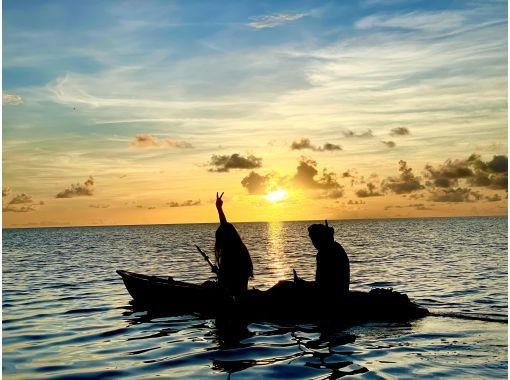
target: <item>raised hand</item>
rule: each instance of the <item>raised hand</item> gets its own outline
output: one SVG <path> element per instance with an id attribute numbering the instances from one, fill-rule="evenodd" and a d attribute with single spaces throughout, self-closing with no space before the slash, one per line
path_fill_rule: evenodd
<path id="1" fill-rule="evenodd" d="M 224 192 L 221 193 L 221 195 L 218 195 L 218 191 L 216 194 L 216 206 L 217 208 L 221 208 L 223 204 L 222 196 L 224 195 Z"/>
<path id="2" fill-rule="evenodd" d="M 222 197 L 224 193 L 223 191 L 220 196 L 219 194 L 218 196 L 218 191 L 216 194 L 216 206 L 218 213 L 220 221 L 222 224 L 227 222 L 226 217 L 224 213 L 222 208 L 223 202 Z"/>

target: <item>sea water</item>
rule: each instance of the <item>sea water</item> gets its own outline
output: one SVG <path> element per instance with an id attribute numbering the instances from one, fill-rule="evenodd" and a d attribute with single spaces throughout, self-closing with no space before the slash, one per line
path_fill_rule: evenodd
<path id="1" fill-rule="evenodd" d="M 195 243 L 212 256 L 216 224 L 20 229 L 3 229 L 3 375 L 6 379 L 67 378 L 218 378 L 333 379 L 351 375 L 362 378 L 507 378 L 507 217 L 478 217 L 474 218 L 450 218 L 332 221 L 336 238 L 349 254 L 351 272 L 351 289 L 367 291 L 374 287 L 384 287 L 407 293 L 415 302 L 430 309 L 434 315 L 410 322 L 396 323 L 367 323 L 326 329 L 312 321 L 297 324 L 256 321 L 226 333 L 215 321 L 196 314 L 158 315 L 132 310 L 130 297 L 115 269 L 124 269 L 146 274 L 170 275 L 177 279 L 198 283 L 211 278 L 211 272 L 195 248 Z M 312 280 L 315 272 L 315 251 L 307 236 L 307 227 L 311 222 L 283 222 L 279 223 L 235 223 L 252 257 L 255 275 L 249 286 L 266 289 L 281 279 L 291 279 L 293 267 L 302 278 Z"/>

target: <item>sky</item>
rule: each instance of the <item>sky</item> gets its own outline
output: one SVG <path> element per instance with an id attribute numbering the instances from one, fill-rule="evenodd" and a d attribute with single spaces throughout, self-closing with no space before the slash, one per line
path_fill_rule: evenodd
<path id="1" fill-rule="evenodd" d="M 224 209 L 229 221 L 262 221 L 496 215 L 507 215 L 508 176 L 507 89 L 507 1 L 423 1 L 377 0 L 343 1 L 91 1 L 3 0 L 2 227 L 18 227 L 216 222 L 215 192 L 224 192 Z"/>

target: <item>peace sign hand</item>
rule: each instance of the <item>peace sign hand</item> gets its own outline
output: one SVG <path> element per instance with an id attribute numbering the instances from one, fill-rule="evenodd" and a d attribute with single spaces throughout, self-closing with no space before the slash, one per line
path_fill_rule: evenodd
<path id="1" fill-rule="evenodd" d="M 218 191 L 216 194 L 216 206 L 217 208 L 221 208 L 223 204 L 222 196 L 224 195 L 224 192 L 221 193 L 221 195 L 218 195 Z"/>

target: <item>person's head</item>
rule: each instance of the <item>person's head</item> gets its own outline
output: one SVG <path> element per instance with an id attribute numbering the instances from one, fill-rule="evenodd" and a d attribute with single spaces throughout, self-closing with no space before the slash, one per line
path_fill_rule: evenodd
<path id="1" fill-rule="evenodd" d="M 333 227 L 329 227 L 326 221 L 326 224 L 313 224 L 308 227 L 309 236 L 315 248 L 319 249 L 324 246 L 328 245 L 334 241 L 334 231 Z"/>

